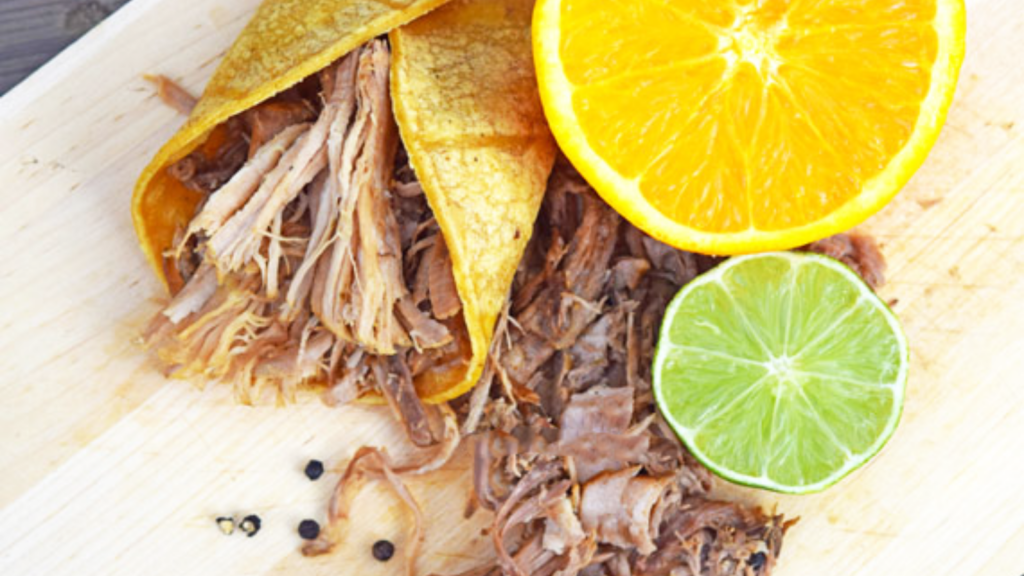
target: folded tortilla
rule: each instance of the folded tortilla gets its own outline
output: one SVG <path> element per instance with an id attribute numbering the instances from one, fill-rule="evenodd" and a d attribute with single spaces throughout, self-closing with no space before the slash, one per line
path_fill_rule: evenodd
<path id="1" fill-rule="evenodd" d="M 411 162 L 450 252 L 453 274 L 471 347 L 464 372 L 440 378 L 416 380 L 417 395 L 429 402 L 445 401 L 467 391 L 480 376 L 495 322 L 532 229 L 555 154 L 555 146 L 544 121 L 534 82 L 529 29 L 533 0 L 457 0 L 436 10 L 446 0 L 410 0 L 379 3 L 367 0 L 265 0 L 224 58 L 183 128 L 161 149 L 139 178 L 132 200 L 133 219 L 145 256 L 173 295 L 182 289 L 182 281 L 168 269 L 175 236 L 187 227 L 203 197 L 168 174 L 169 166 L 198 150 L 216 149 L 225 121 L 298 84 L 379 35 L 389 32 L 393 47 L 391 91 L 399 129 Z"/>
<path id="2" fill-rule="evenodd" d="M 401 135 L 450 250 L 456 284 L 466 308 L 465 316 L 474 354 L 472 377 L 454 390 L 460 393 L 471 387 L 482 368 L 495 323 L 507 295 L 519 261 L 530 238 L 556 154 L 556 146 L 545 121 L 539 99 L 532 58 L 530 25 L 534 0 L 457 0 L 390 33 L 393 52 L 392 89 L 394 106 Z M 429 398 L 451 396 L 434 389 L 426 391 Z"/>

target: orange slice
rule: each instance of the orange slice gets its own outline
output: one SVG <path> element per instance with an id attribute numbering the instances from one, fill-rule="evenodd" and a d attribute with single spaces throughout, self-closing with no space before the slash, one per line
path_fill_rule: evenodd
<path id="1" fill-rule="evenodd" d="M 673 246 L 711 254 L 733 254 L 793 248 L 855 226 L 889 202 L 921 164 L 936 139 L 950 104 L 964 51 L 964 9 L 962 0 L 537 0 L 533 24 L 535 61 L 544 112 L 563 151 L 608 203 L 641 229 Z"/>

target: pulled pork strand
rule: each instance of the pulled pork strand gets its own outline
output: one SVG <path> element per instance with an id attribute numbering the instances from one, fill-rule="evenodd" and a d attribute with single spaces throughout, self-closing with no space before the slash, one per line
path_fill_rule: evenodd
<path id="1" fill-rule="evenodd" d="M 868 236 L 853 233 L 851 234 L 838 234 L 805 246 L 801 250 L 819 253 L 839 260 L 859 275 L 872 289 L 876 290 L 884 285 L 885 260 L 874 239 Z"/>
<path id="2" fill-rule="evenodd" d="M 153 84 L 157 91 L 157 95 L 164 104 L 183 115 L 188 116 L 195 106 L 197 102 L 197 98 L 171 79 L 163 75 L 145 75 L 144 79 Z"/>
<path id="3" fill-rule="evenodd" d="M 443 422 L 443 440 L 432 450 L 419 450 L 407 461 L 399 465 L 393 464 L 384 450 L 371 447 L 363 447 L 358 450 L 347 465 L 334 489 L 328 508 L 326 529 L 314 540 L 303 546 L 302 553 L 308 557 L 329 553 L 343 538 L 342 528 L 348 519 L 352 500 L 367 480 L 385 481 L 412 513 L 413 519 L 408 540 L 410 544 L 406 554 L 406 576 L 413 576 L 417 550 L 423 538 L 423 521 L 422 510 L 403 482 L 402 477 L 422 475 L 440 468 L 450 459 L 461 440 L 456 415 L 447 405 L 441 404 L 434 410 Z"/>
<path id="4" fill-rule="evenodd" d="M 423 515 L 421 509 L 397 473 L 384 452 L 373 447 L 363 447 L 356 452 L 342 476 L 332 496 L 328 509 L 327 527 L 316 539 L 304 545 L 300 551 L 306 556 L 315 556 L 329 553 L 342 537 L 341 531 L 344 523 L 349 519 L 349 511 L 354 497 L 368 480 L 385 481 L 411 512 L 414 520 L 410 523 L 405 554 L 405 576 L 414 576 L 418 550 L 423 538 Z"/>

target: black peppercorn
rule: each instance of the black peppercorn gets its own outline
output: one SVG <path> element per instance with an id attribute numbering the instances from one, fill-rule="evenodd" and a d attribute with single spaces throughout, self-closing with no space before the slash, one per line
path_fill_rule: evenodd
<path id="1" fill-rule="evenodd" d="M 320 532 L 320 525 L 315 521 L 310 519 L 306 519 L 301 521 L 298 527 L 298 532 L 301 538 L 308 540 L 312 540 L 317 538 Z"/>
<path id="2" fill-rule="evenodd" d="M 380 540 L 375 542 L 372 548 L 372 552 L 375 559 L 384 562 L 390 560 L 394 554 L 395 548 L 391 542 L 387 540 Z"/>
<path id="3" fill-rule="evenodd" d="M 261 525 L 261 521 L 259 517 L 255 515 L 248 515 L 243 519 L 239 525 L 240 529 L 247 534 L 248 537 L 252 537 L 259 532 Z"/>
<path id="4" fill-rule="evenodd" d="M 322 462 L 314 459 L 309 461 L 306 466 L 304 471 L 306 476 L 312 481 L 319 479 L 322 475 L 324 471 L 324 467 Z"/>
<path id="5" fill-rule="evenodd" d="M 765 552 L 758 552 L 748 557 L 747 563 L 756 571 L 762 569 L 766 563 L 767 559 Z"/>

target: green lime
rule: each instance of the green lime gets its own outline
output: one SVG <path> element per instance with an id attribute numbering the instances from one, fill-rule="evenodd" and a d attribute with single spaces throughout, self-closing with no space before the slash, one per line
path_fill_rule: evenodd
<path id="1" fill-rule="evenodd" d="M 909 349 L 897 318 L 857 275 L 838 261 L 821 255 L 787 252 L 734 257 L 685 286 L 667 307 L 653 366 L 653 389 L 660 412 L 696 458 L 716 474 L 734 482 L 786 493 L 810 493 L 829 487 L 880 451 L 895 429 L 900 416 L 907 377 Z"/>

